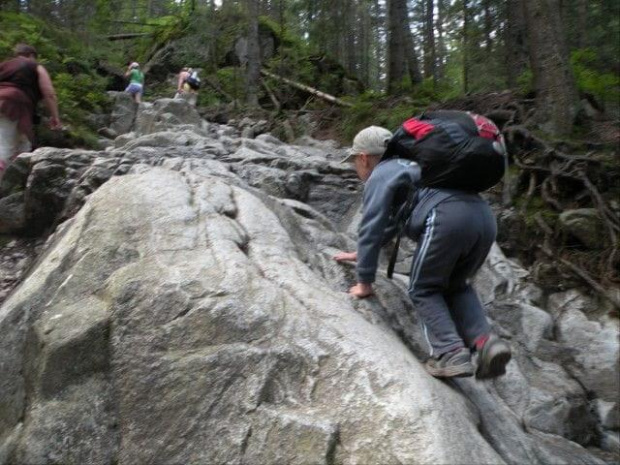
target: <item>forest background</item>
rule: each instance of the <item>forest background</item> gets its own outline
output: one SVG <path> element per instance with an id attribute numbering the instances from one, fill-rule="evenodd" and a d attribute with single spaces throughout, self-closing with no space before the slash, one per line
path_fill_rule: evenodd
<path id="1" fill-rule="evenodd" d="M 538 91 L 538 121 L 548 121 L 548 132 L 564 136 L 574 133 L 582 98 L 616 119 L 620 109 L 620 4 L 613 0 L 336 0 L 101 0 L 86 2 L 75 0 L 0 0 L 0 57 L 8 57 L 16 41 L 36 45 L 59 90 L 62 111 L 73 121 L 78 108 L 85 112 L 102 103 L 103 90 L 120 86 L 109 72 L 115 67 L 121 72 L 128 61 L 139 61 L 148 73 L 164 48 L 172 48 L 175 53 L 166 60 L 172 74 L 187 65 L 201 69 L 209 84 L 201 94 L 201 106 L 234 102 L 269 108 L 297 109 L 314 104 L 293 94 L 289 85 L 266 79 L 267 89 L 259 83 L 261 65 L 286 78 L 343 98 L 355 106 L 351 112 L 358 121 L 370 111 L 376 123 L 392 126 L 429 103 L 475 93 L 514 90 L 527 97 Z M 147 78 L 147 100 L 175 91 L 164 86 L 160 70 Z M 386 115 L 377 114 L 377 103 L 386 96 L 409 96 L 405 101 L 391 101 Z M 235 55 L 241 38 L 246 38 L 245 49 Z M 346 137 L 358 127 L 344 127 Z M 262 47 L 270 37 L 269 49 Z"/>
<path id="2" fill-rule="evenodd" d="M 138 60 L 146 74 L 145 101 L 174 96 L 177 74 L 184 65 L 199 69 L 204 83 L 199 94 L 199 111 L 208 119 L 224 123 L 247 116 L 269 120 L 274 134 L 289 140 L 303 134 L 336 139 L 345 145 L 358 130 L 371 123 L 395 129 L 403 120 L 430 107 L 456 108 L 492 113 L 509 141 L 514 182 L 502 201 L 517 212 L 523 239 L 508 247 L 526 261 L 534 262 L 537 255 L 546 254 L 566 261 L 564 283 L 575 279 L 606 295 L 606 283 L 618 284 L 619 183 L 620 53 L 620 2 L 614 0 L 133 0 L 0 0 L 0 59 L 8 58 L 15 43 L 24 42 L 36 47 L 56 86 L 62 118 L 69 128 L 61 142 L 43 130 L 39 135 L 42 144 L 97 148 L 98 115 L 110 112 L 108 90 L 124 90 L 124 71 L 129 62 Z M 593 207 L 599 222 L 590 227 L 603 232 L 595 249 L 568 236 L 559 225 L 562 212 Z M 541 280 L 547 272 L 556 282 L 558 270 L 540 270 Z"/>

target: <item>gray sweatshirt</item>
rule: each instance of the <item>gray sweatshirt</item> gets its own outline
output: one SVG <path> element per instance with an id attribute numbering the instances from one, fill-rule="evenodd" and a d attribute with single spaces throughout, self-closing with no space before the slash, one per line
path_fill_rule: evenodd
<path id="1" fill-rule="evenodd" d="M 423 230 L 426 218 L 431 209 L 448 198 L 472 195 L 458 190 L 438 188 L 420 188 L 416 185 L 421 178 L 421 170 L 418 164 L 410 160 L 394 158 L 380 162 L 374 169 L 364 187 L 362 220 L 359 228 L 356 269 L 358 283 L 374 283 L 381 248 L 397 234 L 401 218 L 409 216 L 404 233 L 415 241 Z M 406 204 L 410 195 L 413 201 L 409 206 L 409 210 L 405 211 Z"/>
<path id="2" fill-rule="evenodd" d="M 365 283 L 370 283 L 374 282 L 381 247 L 391 239 L 396 234 L 398 221 L 408 197 L 420 178 L 420 166 L 409 160 L 395 158 L 382 161 L 375 167 L 365 185 L 363 195 L 363 210 L 361 223 L 359 228 L 356 269 L 358 282 Z"/>

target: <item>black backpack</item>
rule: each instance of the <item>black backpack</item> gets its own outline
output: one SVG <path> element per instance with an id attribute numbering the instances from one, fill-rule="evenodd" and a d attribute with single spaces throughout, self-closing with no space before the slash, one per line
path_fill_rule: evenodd
<path id="1" fill-rule="evenodd" d="M 189 76 L 185 79 L 185 81 L 189 86 L 190 88 L 194 90 L 198 90 L 199 89 L 201 84 L 201 80 L 198 75 L 198 71 L 192 71 Z"/>
<path id="2" fill-rule="evenodd" d="M 507 165 L 507 157 L 503 136 L 495 124 L 486 117 L 469 112 L 450 110 L 441 110 L 423 113 L 420 117 L 409 118 L 394 133 L 388 144 L 383 159 L 398 157 L 415 161 L 420 165 L 422 173 L 419 187 L 432 187 L 461 190 L 473 192 L 481 192 L 495 185 L 502 179 Z M 398 220 L 396 242 L 391 255 L 387 271 L 388 278 L 392 278 L 402 235 L 410 214 L 418 191 L 412 189 L 406 204 L 403 217 Z M 451 196 L 451 192 L 447 191 L 441 195 Z"/>
<path id="3" fill-rule="evenodd" d="M 502 134 L 494 123 L 486 117 L 468 112 L 452 110 L 428 111 L 419 116 L 407 120 L 395 131 L 387 146 L 383 159 L 398 157 L 416 161 L 422 169 L 421 186 L 426 187 L 437 187 L 479 192 L 486 190 L 499 182 L 504 174 L 507 162 L 505 145 Z"/>

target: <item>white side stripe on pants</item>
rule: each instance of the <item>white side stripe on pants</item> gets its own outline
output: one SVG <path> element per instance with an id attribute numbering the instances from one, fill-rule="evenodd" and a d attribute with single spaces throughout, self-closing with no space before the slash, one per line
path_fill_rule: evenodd
<path id="1" fill-rule="evenodd" d="M 423 242 L 417 255 L 416 260 L 412 267 L 412 271 L 410 281 L 410 291 L 414 289 L 417 281 L 419 277 L 421 266 L 425 258 L 428 248 L 433 237 L 435 224 L 434 223 L 436 217 L 436 213 L 435 209 L 432 209 L 427 219 L 426 224 L 426 234 Z"/>
<path id="2" fill-rule="evenodd" d="M 416 257 L 416 261 L 413 263 L 410 281 L 409 292 L 413 291 L 417 282 L 422 264 L 426 256 L 428 249 L 433 237 L 435 224 L 436 211 L 433 207 L 426 221 L 426 234 L 424 240 Z M 429 339 L 426 325 L 422 324 L 425 337 L 430 349 L 430 355 L 434 355 L 434 351 Z"/>
<path id="3" fill-rule="evenodd" d="M 422 323 L 422 325 L 426 341 L 430 349 L 429 352 L 430 352 L 430 356 L 433 356 L 434 354 L 434 350 L 432 346 L 428 335 L 428 331 L 427 326 Z"/>

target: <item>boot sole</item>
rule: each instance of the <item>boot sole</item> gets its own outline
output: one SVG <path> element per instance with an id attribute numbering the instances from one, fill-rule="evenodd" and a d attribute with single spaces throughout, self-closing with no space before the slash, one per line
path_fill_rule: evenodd
<path id="1" fill-rule="evenodd" d="M 504 375 L 506 371 L 505 368 L 511 359 L 511 351 L 503 351 L 493 355 L 487 365 L 481 364 L 476 372 L 476 379 L 489 379 Z"/>
<path id="2" fill-rule="evenodd" d="M 438 368 L 426 367 L 427 372 L 433 376 L 438 378 L 457 377 L 470 377 L 474 375 L 474 369 L 473 364 L 470 363 L 462 365 L 449 367 Z"/>

